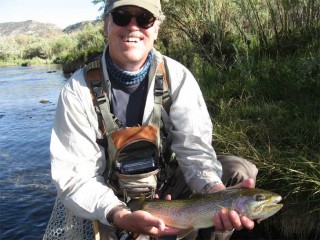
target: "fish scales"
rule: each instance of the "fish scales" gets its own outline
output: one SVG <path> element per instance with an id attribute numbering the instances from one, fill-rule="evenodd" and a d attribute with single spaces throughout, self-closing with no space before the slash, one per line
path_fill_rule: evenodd
<path id="1" fill-rule="evenodd" d="M 154 200 L 145 202 L 142 209 L 150 213 L 154 216 L 162 219 L 168 227 L 169 226 L 184 229 L 196 229 L 214 226 L 213 215 L 222 208 L 236 210 L 241 215 L 245 215 L 252 219 L 264 219 L 271 216 L 281 209 L 282 205 L 277 203 L 281 200 L 280 196 L 274 193 L 265 190 L 244 188 L 245 189 L 227 189 L 211 194 L 192 197 L 188 199 L 167 201 L 163 200 Z"/>

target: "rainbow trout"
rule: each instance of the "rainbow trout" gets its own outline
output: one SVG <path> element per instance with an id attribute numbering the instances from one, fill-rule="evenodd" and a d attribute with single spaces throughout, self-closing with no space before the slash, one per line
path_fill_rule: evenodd
<path id="1" fill-rule="evenodd" d="M 278 203 L 282 200 L 281 196 L 272 192 L 260 189 L 250 188 L 240 188 L 238 189 L 227 189 L 206 195 L 195 196 L 188 199 L 167 201 L 154 199 L 144 202 L 142 209 L 163 220 L 167 226 L 183 229 L 199 229 L 214 226 L 213 217 L 214 214 L 222 209 L 235 210 L 241 216 L 245 216 L 252 220 L 257 220 L 258 224 L 259 222 L 273 215 L 281 209 L 283 205 Z"/>

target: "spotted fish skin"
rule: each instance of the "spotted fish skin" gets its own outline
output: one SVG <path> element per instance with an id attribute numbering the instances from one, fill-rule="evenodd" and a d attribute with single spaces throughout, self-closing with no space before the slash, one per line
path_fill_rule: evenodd
<path id="1" fill-rule="evenodd" d="M 268 191 L 255 188 L 231 188 L 205 195 L 198 195 L 188 199 L 178 200 L 173 200 L 169 201 L 156 199 L 144 201 L 142 209 L 163 220 L 167 226 L 183 229 L 199 229 L 214 226 L 213 217 L 214 214 L 222 209 L 233 210 L 237 211 L 242 216 L 246 216 L 250 219 L 255 220 L 259 222 L 273 215 L 281 209 L 283 205 L 278 203 L 282 200 L 281 195 Z"/>

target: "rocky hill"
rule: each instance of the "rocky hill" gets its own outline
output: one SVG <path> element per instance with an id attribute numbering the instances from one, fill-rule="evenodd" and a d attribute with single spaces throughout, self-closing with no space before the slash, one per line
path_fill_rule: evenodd
<path id="1" fill-rule="evenodd" d="M 14 37 L 20 35 L 28 35 L 44 37 L 48 37 L 61 34 L 70 34 L 77 31 L 81 30 L 90 22 L 95 25 L 101 21 L 97 20 L 93 21 L 86 21 L 77 23 L 69 26 L 64 29 L 62 29 L 57 26 L 53 24 L 42 23 L 31 20 L 20 22 L 12 22 L 0 23 L 0 37 L 10 37 L 8 36 Z"/>
<path id="2" fill-rule="evenodd" d="M 85 21 L 81 22 L 71 25 L 70 25 L 63 30 L 64 33 L 70 34 L 77 31 L 82 30 L 83 30 L 86 25 L 90 23 L 94 25 L 95 25 L 102 21 L 100 20 L 96 20 L 92 21 Z"/>
<path id="3" fill-rule="evenodd" d="M 21 35 L 30 35 L 46 37 L 46 36 L 50 36 L 62 33 L 62 29 L 61 29 L 57 26 L 53 24 L 49 24 L 37 22 L 38 21 L 29 20 L 28 21 L 18 22 L 12 22 L 0 23 L 0 37 L 14 36 Z"/>

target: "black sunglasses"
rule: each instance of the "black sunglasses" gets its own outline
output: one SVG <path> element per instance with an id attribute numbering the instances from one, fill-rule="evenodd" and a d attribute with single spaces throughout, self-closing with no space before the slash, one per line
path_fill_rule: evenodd
<path id="1" fill-rule="evenodd" d="M 153 26 L 156 19 L 156 17 L 152 15 L 153 14 L 147 12 L 139 13 L 134 13 L 126 11 L 120 10 L 115 11 L 111 12 L 112 18 L 113 16 L 113 21 L 116 25 L 121 26 L 127 26 L 131 21 L 132 17 L 135 17 L 138 26 L 144 29 L 147 29 Z"/>

